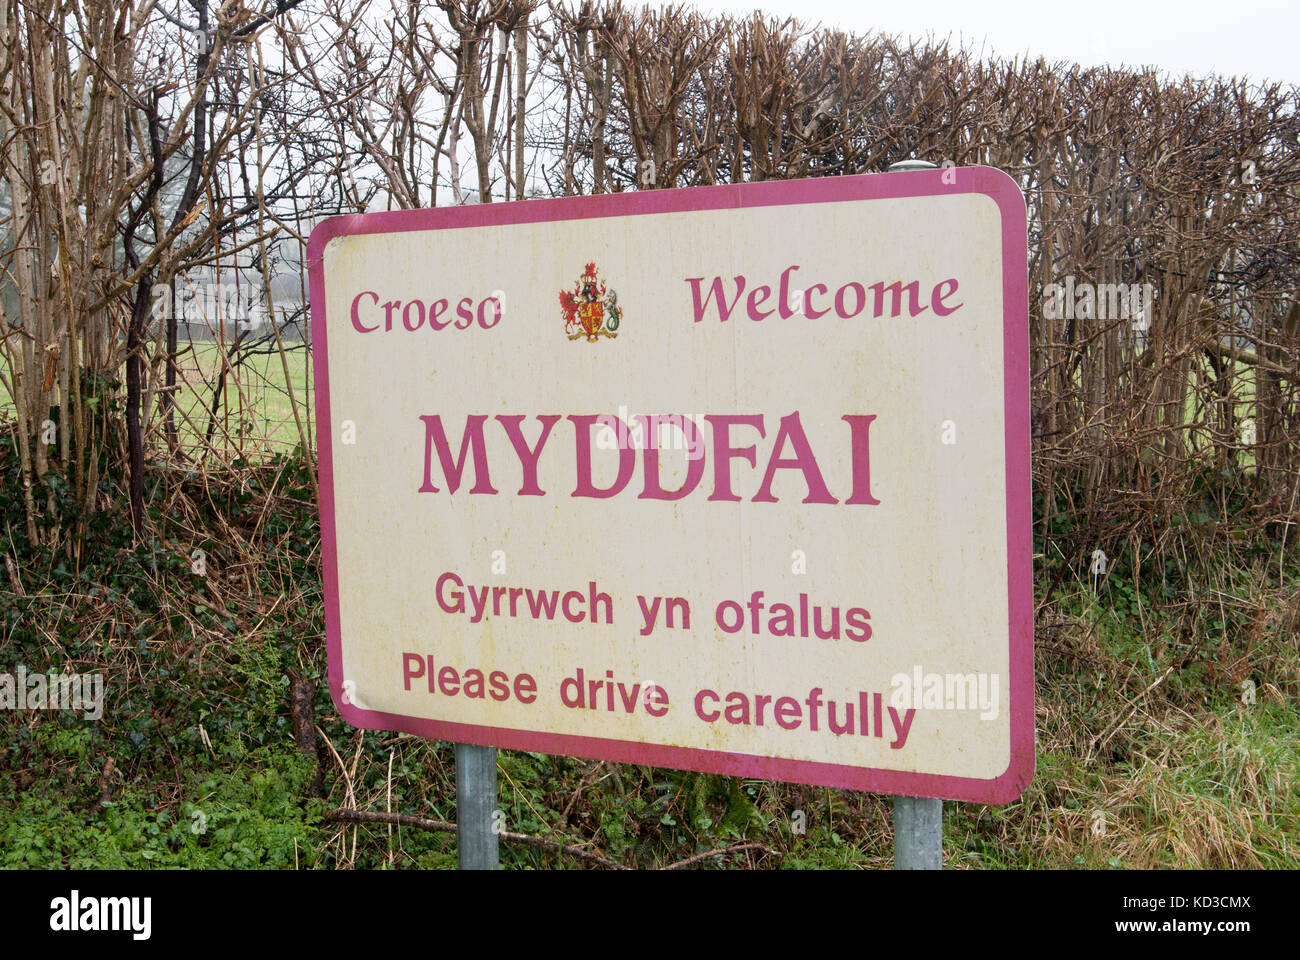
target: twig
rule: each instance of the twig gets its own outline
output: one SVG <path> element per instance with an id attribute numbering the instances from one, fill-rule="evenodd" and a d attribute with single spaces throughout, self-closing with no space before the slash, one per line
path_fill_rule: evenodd
<path id="1" fill-rule="evenodd" d="M 719 848 L 695 855 L 675 862 L 663 868 L 665 870 L 673 870 L 682 868 L 713 856 L 737 853 L 748 850 L 758 849 L 768 854 L 780 857 L 779 853 L 761 843 L 753 842 L 724 848 Z"/>
<path id="2" fill-rule="evenodd" d="M 1089 748 L 1088 754 L 1085 758 L 1085 766 L 1090 760 L 1094 750 L 1104 748 L 1109 741 L 1136 711 L 1138 703 L 1157 686 L 1175 669 L 1172 664 L 1166 671 L 1143 691 L 1129 701 L 1126 705 L 1128 712 L 1108 730 L 1104 738 L 1100 738 L 1100 742 L 1096 741 Z"/>
<path id="3" fill-rule="evenodd" d="M 4 562 L 7 569 L 14 594 L 21 597 L 25 595 L 14 560 L 9 553 L 5 553 L 4 558 Z"/>
<path id="4" fill-rule="evenodd" d="M 329 822 L 395 824 L 442 832 L 457 832 L 457 824 L 447 821 L 435 820 L 403 814 L 371 812 L 345 808 L 338 808 L 325 813 L 323 818 Z M 500 839 L 564 853 L 617 870 L 629 870 L 626 866 L 573 845 L 525 834 L 503 832 L 498 835 Z"/>

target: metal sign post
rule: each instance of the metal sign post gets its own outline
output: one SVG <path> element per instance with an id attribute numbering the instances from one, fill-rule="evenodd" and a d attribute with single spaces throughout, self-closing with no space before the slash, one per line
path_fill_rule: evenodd
<path id="1" fill-rule="evenodd" d="M 455 747 L 456 770 L 458 865 L 461 870 L 494 870 L 498 868 L 498 825 L 494 822 L 497 809 L 497 789 L 496 748 L 457 743 Z"/>
<path id="2" fill-rule="evenodd" d="M 895 849 L 895 870 L 938 870 L 942 868 L 942 799 L 895 795 L 893 799 L 893 818 Z M 889 172 L 901 172 L 935 168 L 936 164 L 920 160 L 905 160 L 890 165 Z"/>
<path id="3" fill-rule="evenodd" d="M 895 851 L 895 870 L 940 870 L 942 863 L 942 800 L 937 798 L 924 798 L 898 795 L 893 797 L 893 816 Z"/>

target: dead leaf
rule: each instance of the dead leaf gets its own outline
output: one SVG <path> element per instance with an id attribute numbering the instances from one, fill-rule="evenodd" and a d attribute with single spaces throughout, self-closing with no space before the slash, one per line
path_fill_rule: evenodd
<path id="1" fill-rule="evenodd" d="M 48 390 L 52 387 L 55 382 L 57 375 L 57 367 L 58 349 L 54 346 L 50 346 L 47 350 L 43 389 Z"/>

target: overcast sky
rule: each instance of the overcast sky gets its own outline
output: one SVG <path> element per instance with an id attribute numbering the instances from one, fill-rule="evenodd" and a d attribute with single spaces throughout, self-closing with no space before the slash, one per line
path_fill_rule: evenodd
<path id="1" fill-rule="evenodd" d="M 747 12 L 757 9 L 858 32 L 876 31 L 918 38 L 934 35 L 1006 57 L 1027 54 L 1076 61 L 1087 66 L 1154 65 L 1177 75 L 1217 73 L 1300 84 L 1300 0 L 1187 0 L 1180 2 L 1137 0 L 1091 0 L 1053 3 L 1046 0 L 903 0 L 891 4 L 864 0 L 700 0 L 692 5 L 703 11 Z"/>

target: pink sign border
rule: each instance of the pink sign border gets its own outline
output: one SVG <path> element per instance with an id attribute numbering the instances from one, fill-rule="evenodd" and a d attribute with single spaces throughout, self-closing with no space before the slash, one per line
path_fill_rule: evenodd
<path id="1" fill-rule="evenodd" d="M 1026 210 L 1023 194 L 1011 177 L 993 167 L 954 168 L 614 194 L 339 216 L 322 221 L 309 236 L 308 257 L 316 405 L 329 689 L 343 719 L 355 727 L 400 731 L 431 738 L 489 746 L 867 791 L 989 803 L 1007 803 L 1019 797 L 1033 777 L 1034 763 L 1033 623 Z M 1010 762 L 1006 772 L 990 780 L 777 758 L 729 752 L 440 721 L 361 709 L 342 700 L 341 645 L 332 461 L 333 432 L 329 412 L 329 372 L 322 252 L 331 239 L 341 236 L 769 206 L 963 194 L 984 193 L 998 205 L 1002 226 L 1006 487 L 1008 567 Z"/>

